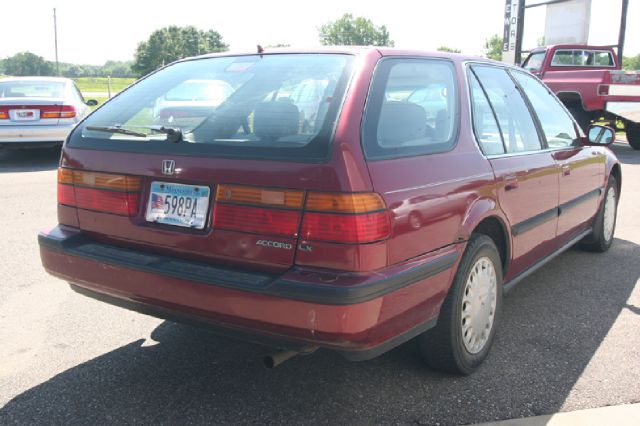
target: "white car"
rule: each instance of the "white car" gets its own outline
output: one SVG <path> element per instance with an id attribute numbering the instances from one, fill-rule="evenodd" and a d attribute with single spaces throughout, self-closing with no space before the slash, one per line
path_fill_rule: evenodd
<path id="1" fill-rule="evenodd" d="M 66 78 L 46 77 L 14 77 L 0 79 L 0 147 L 11 148 L 46 147 L 60 146 L 77 123 L 81 121 L 90 111 L 89 106 L 97 105 L 97 101 L 93 100 L 85 101 L 80 91 L 72 80 Z"/>

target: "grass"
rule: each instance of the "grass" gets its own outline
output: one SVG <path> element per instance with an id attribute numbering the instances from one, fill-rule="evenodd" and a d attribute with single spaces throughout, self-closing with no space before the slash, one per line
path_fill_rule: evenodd
<path id="1" fill-rule="evenodd" d="M 108 79 L 105 77 L 82 77 L 73 79 L 78 86 L 81 92 L 108 92 Z M 134 78 L 111 78 L 111 87 L 112 95 L 119 92 L 137 80 Z"/>

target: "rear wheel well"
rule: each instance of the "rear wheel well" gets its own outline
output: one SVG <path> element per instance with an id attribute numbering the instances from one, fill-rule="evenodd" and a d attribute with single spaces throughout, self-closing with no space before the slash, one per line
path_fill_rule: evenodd
<path id="1" fill-rule="evenodd" d="M 621 187 L 622 183 L 621 178 L 621 174 L 620 165 L 615 163 L 611 171 L 611 175 L 615 177 L 617 184 L 617 189 L 618 197 L 620 197 L 621 191 Z"/>
<path id="2" fill-rule="evenodd" d="M 473 233 L 485 235 L 492 239 L 499 252 L 502 265 L 503 275 L 506 274 L 510 256 L 508 240 L 506 231 L 502 221 L 495 217 L 489 217 L 482 220 L 473 231 Z"/>

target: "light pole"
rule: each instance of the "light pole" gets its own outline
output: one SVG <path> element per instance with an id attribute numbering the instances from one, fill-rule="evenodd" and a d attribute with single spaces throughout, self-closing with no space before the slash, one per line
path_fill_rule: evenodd
<path id="1" fill-rule="evenodd" d="M 54 35 L 55 51 L 56 71 L 56 75 L 59 76 L 59 69 L 58 52 L 57 31 L 57 23 L 56 12 L 56 8 L 53 8 L 54 28 Z"/>

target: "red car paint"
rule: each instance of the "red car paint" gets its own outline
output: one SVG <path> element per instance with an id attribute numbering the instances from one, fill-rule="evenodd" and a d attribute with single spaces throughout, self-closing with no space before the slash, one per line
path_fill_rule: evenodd
<path id="1" fill-rule="evenodd" d="M 570 216 L 551 219 L 529 232 L 512 233 L 515 226 L 592 190 L 604 188 L 609 174 L 620 172 L 616 157 L 606 148 L 581 145 L 569 150 L 549 150 L 491 158 L 484 157 L 474 136 L 467 79 L 468 63 L 498 64 L 457 55 L 381 48 L 357 49 L 342 48 L 317 51 L 356 55 L 355 65 L 335 129 L 329 160 L 318 163 L 266 160 L 176 156 L 176 175 L 169 177 L 162 175 L 161 164 L 169 155 L 95 150 L 64 145 L 60 166 L 69 169 L 95 171 L 142 177 L 141 209 L 133 218 L 59 205 L 58 213 L 59 226 L 40 234 L 42 264 L 48 272 L 71 283 L 77 290 L 140 310 L 148 307 L 156 315 L 172 314 L 205 322 L 214 327 L 334 349 L 353 359 L 368 359 L 416 335 L 434 324 L 470 235 L 488 218 L 499 223 L 505 238 L 504 281 L 506 285 L 589 227 L 604 196 L 600 194 Z M 180 229 L 145 222 L 143 207 L 147 205 L 150 181 L 161 179 L 199 185 L 234 184 L 333 193 L 375 192 L 383 198 L 391 225 L 391 235 L 382 241 L 361 245 L 308 241 L 287 237 L 269 237 L 270 241 L 292 245 L 296 249 L 284 250 L 255 244 L 263 236 L 211 228 L 211 211 L 204 230 Z M 457 133 L 454 147 L 446 152 L 372 161 L 366 160 L 361 143 L 362 119 L 376 65 L 383 58 L 443 58 L 453 63 L 460 107 L 455 122 Z M 241 273 L 255 273 L 260 284 L 253 288 L 204 282 L 208 268 L 219 268 Z M 192 278 L 179 278 L 174 272 L 154 273 L 154 264 L 166 261 L 191 265 Z M 122 262 L 116 249 L 136 254 L 129 263 Z M 305 285 L 315 296 L 311 302 L 305 295 Z M 563 174 L 563 167 L 570 167 L 570 179 Z M 71 244 L 73 239 L 82 238 L 80 246 Z"/>

